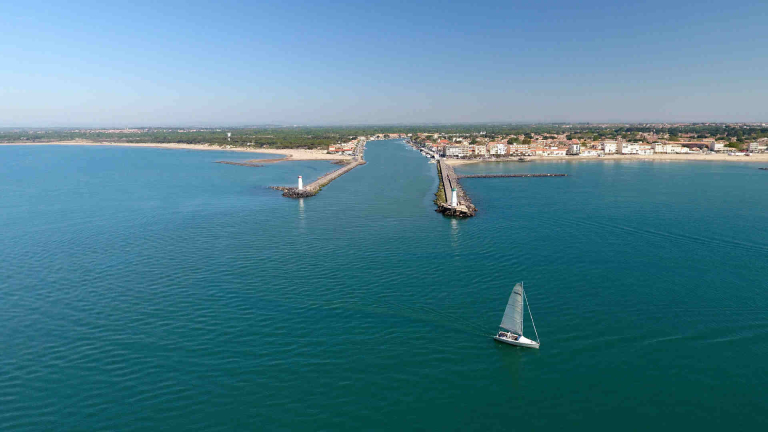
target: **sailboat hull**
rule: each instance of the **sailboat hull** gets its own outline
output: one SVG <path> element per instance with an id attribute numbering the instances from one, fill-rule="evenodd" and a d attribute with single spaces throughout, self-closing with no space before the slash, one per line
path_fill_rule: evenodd
<path id="1" fill-rule="evenodd" d="M 529 348 L 539 349 L 540 345 L 538 342 L 529 339 L 522 336 L 515 340 L 508 338 L 502 337 L 498 336 L 494 336 L 495 340 L 500 342 L 516 346 L 524 347 Z"/>

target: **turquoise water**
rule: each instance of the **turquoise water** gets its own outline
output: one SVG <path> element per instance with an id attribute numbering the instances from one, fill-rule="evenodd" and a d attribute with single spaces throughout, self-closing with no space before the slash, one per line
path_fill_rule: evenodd
<path id="1" fill-rule="evenodd" d="M 328 185 L 317 197 L 292 201 L 265 186 L 294 183 L 297 174 L 309 181 L 336 167 L 325 162 L 289 162 L 253 168 L 211 163 L 253 157 L 236 153 L 97 147 L 0 147 L 0 399 L 0 430 L 78 429 L 83 430 L 227 430 L 566 430 L 584 426 L 594 430 L 639 429 L 759 429 L 768 425 L 767 373 L 764 364 L 768 348 L 768 174 L 747 163 L 569 162 L 461 166 L 459 173 L 565 172 L 566 178 L 464 179 L 463 184 L 480 211 L 474 219 L 453 220 L 434 213 L 435 166 L 399 141 L 369 142 L 364 165 Z M 491 340 L 514 282 L 524 280 L 543 348 L 537 351 L 501 345 Z"/>

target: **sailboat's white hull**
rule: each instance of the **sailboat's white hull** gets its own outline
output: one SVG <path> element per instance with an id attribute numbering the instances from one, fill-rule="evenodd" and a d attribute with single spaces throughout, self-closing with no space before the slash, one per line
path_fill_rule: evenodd
<path id="1" fill-rule="evenodd" d="M 540 345 L 538 342 L 529 339 L 521 336 L 515 340 L 510 338 L 502 337 L 498 336 L 494 336 L 494 339 L 500 342 L 512 345 L 523 347 L 539 349 Z"/>

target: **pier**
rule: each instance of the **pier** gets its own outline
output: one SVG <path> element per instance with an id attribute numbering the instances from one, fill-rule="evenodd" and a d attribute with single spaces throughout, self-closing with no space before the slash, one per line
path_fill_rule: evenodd
<path id="1" fill-rule="evenodd" d="M 299 187 L 273 186 L 269 187 L 272 189 L 283 191 L 283 196 L 291 198 L 304 198 L 316 195 L 322 188 L 341 176 L 355 168 L 366 163 L 363 158 L 364 149 L 367 142 L 366 140 L 357 145 L 354 157 L 351 161 L 340 168 L 331 172 L 327 173 L 308 185 L 302 187 L 301 176 L 299 176 Z M 338 163 L 338 161 L 333 163 Z"/>
<path id="2" fill-rule="evenodd" d="M 447 216 L 464 217 L 470 217 L 474 216 L 476 212 L 476 208 L 468 197 L 459 183 L 453 168 L 442 160 L 438 160 L 437 165 L 438 173 L 440 177 L 440 183 L 438 189 L 437 197 L 435 201 L 438 207 L 436 211 L 442 213 Z"/>
<path id="3" fill-rule="evenodd" d="M 542 177 L 566 177 L 568 174 L 555 173 L 515 174 L 496 174 L 456 175 L 452 166 L 441 159 L 437 161 L 437 167 L 440 180 L 437 196 L 435 202 L 438 207 L 436 211 L 448 216 L 461 217 L 471 217 L 475 215 L 477 210 L 460 184 L 458 179 L 467 178 L 519 178 Z"/>
<path id="4" fill-rule="evenodd" d="M 467 178 L 514 178 L 537 177 L 564 177 L 568 174 L 557 174 L 543 173 L 541 174 L 491 174 L 465 175 L 461 175 L 457 176 L 458 179 Z"/>
<path id="5" fill-rule="evenodd" d="M 294 158 L 290 156 L 278 158 L 257 159 L 253 159 L 247 160 L 240 162 L 220 160 L 222 161 L 216 161 L 216 163 L 226 164 L 239 166 L 256 167 L 262 167 L 266 164 L 288 161 L 311 161 L 316 159 Z M 348 159 L 328 159 L 335 163 L 345 163 Z"/>

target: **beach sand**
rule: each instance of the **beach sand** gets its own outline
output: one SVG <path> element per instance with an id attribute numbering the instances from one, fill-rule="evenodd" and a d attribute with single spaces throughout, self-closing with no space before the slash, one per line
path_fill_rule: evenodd
<path id="1" fill-rule="evenodd" d="M 341 160 L 352 159 L 352 156 L 329 154 L 324 150 L 282 149 L 249 148 L 220 146 L 212 145 L 202 145 L 175 143 L 120 143 L 96 142 L 78 140 L 74 141 L 50 142 L 37 142 L 33 143 L 27 142 L 5 143 L 0 143 L 0 145 L 66 145 L 109 146 L 137 147 L 192 150 L 231 151 L 236 152 L 274 154 L 283 155 L 294 160 Z"/>
<path id="2" fill-rule="evenodd" d="M 527 161 L 535 162 L 558 161 L 627 161 L 677 161 L 684 162 L 688 161 L 739 162 L 759 162 L 768 164 L 768 153 L 754 154 L 750 156 L 730 156 L 726 154 L 718 153 L 716 154 L 672 154 L 636 155 L 608 155 L 604 157 L 564 156 L 532 156 L 526 157 Z M 448 164 L 456 166 L 476 163 L 491 162 L 518 162 L 518 157 L 504 159 L 492 159 L 488 160 L 476 159 L 444 159 Z"/>

